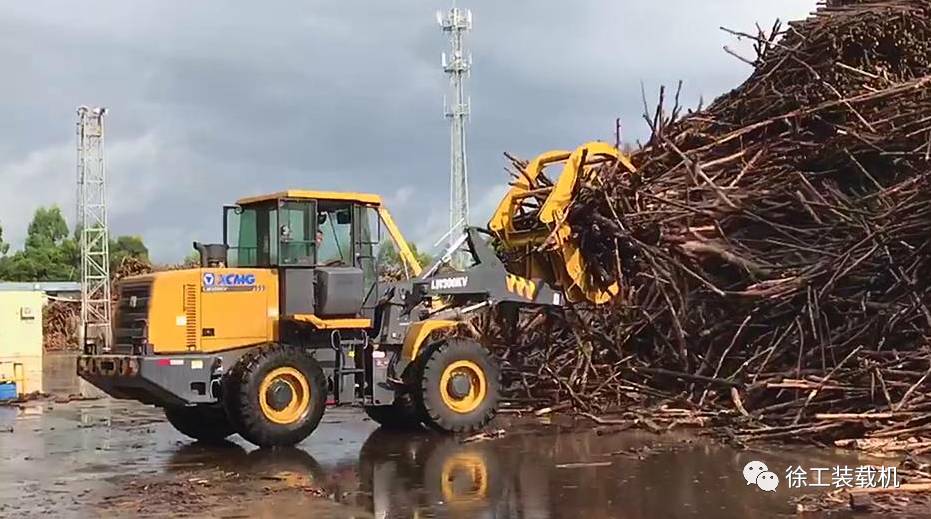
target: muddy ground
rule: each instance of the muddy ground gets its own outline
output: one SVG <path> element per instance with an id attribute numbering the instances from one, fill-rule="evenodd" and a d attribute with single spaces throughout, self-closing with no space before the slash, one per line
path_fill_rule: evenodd
<path id="1" fill-rule="evenodd" d="M 638 432 L 612 432 L 604 428 L 569 432 L 557 424 L 502 417 L 497 425 L 505 431 L 501 438 L 468 443 L 432 434 L 397 434 L 378 430 L 357 408 L 329 409 L 320 428 L 295 449 L 258 450 L 234 436 L 226 446 L 210 447 L 197 444 L 174 431 L 156 408 L 104 398 L 66 402 L 55 398 L 0 408 L 0 517 L 148 517 L 171 516 L 204 517 L 408 517 L 643 518 L 714 517 L 719 518 L 796 517 L 795 498 L 827 489 L 789 490 L 784 481 L 774 493 L 745 484 L 741 469 L 751 460 L 762 460 L 781 477 L 789 466 L 824 467 L 887 463 L 846 452 L 804 448 L 778 448 L 743 451 L 685 435 L 654 435 Z M 58 395 L 92 391 L 80 385 L 61 360 L 45 373 Z"/>

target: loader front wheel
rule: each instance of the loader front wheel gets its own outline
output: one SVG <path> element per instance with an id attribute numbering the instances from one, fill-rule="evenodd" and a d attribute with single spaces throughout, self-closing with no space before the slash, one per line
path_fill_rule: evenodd
<path id="1" fill-rule="evenodd" d="M 169 423 L 177 430 L 186 436 L 201 442 L 213 444 L 221 443 L 229 436 L 236 432 L 227 418 L 226 414 L 222 408 L 211 406 L 199 405 L 197 406 L 172 406 L 163 408 L 165 415 Z"/>
<path id="2" fill-rule="evenodd" d="M 262 347 L 243 356 L 231 372 L 224 391 L 224 403 L 234 425 L 243 438 L 261 447 L 292 446 L 306 438 L 318 425 L 324 413 L 327 391 L 326 378 L 318 362 L 302 350 L 284 345 L 271 345 Z"/>
<path id="3" fill-rule="evenodd" d="M 440 431 L 458 433 L 472 433 L 484 427 L 495 415 L 499 398 L 500 374 L 496 363 L 482 346 L 474 341 L 452 338 L 434 345 L 425 352 L 419 372 L 420 384 L 417 402 L 421 416 L 427 425 Z"/>

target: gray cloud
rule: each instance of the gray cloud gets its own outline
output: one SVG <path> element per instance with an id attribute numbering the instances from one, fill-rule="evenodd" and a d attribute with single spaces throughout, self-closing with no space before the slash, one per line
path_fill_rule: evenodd
<path id="1" fill-rule="evenodd" d="M 19 243 L 36 206 L 58 203 L 68 216 L 74 213 L 74 108 L 81 104 L 110 106 L 107 149 L 111 182 L 111 224 L 115 233 L 143 235 L 157 260 L 174 261 L 186 254 L 193 239 L 209 240 L 219 237 L 219 206 L 240 196 L 291 187 L 370 191 L 385 195 L 405 232 L 420 243 L 431 244 L 445 231 L 448 170 L 448 135 L 441 104 L 446 82 L 438 63 L 447 42 L 433 20 L 433 10 L 449 6 L 445 2 L 287 1 L 269 3 L 89 0 L 83 3 L 35 0 L 0 4 L 0 60 L 8 71 L 0 85 L 0 120 L 4 121 L 0 146 L 0 220 L 6 236 Z M 473 110 L 469 141 L 474 222 L 484 223 L 506 182 L 501 154 L 506 149 L 528 157 L 551 148 L 569 148 L 587 140 L 611 138 L 615 116 L 623 117 L 626 139 L 642 138 L 640 82 L 652 93 L 661 85 L 685 81 L 686 103 L 712 98 L 743 80 L 749 68 L 720 50 L 726 44 L 750 56 L 749 48 L 718 30 L 719 25 L 749 29 L 755 21 L 769 26 L 775 18 L 799 18 L 814 7 L 814 0 L 770 2 L 732 0 L 641 2 L 474 1 L 466 5 L 475 11 L 475 29 L 470 40 L 476 66 L 470 82 Z"/>

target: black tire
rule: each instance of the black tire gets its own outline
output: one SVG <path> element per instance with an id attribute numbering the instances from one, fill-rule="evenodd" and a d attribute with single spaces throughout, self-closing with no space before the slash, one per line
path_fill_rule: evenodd
<path id="1" fill-rule="evenodd" d="M 370 406 L 363 407 L 366 415 L 385 429 L 396 430 L 403 430 L 407 431 L 421 429 L 421 419 L 415 406 L 408 395 L 398 395 L 394 403 L 390 405 Z"/>
<path id="2" fill-rule="evenodd" d="M 245 354 L 227 376 L 224 388 L 224 405 L 231 422 L 239 434 L 248 441 L 260 447 L 293 446 L 308 437 L 318 425 L 325 411 L 327 385 L 323 370 L 315 359 L 299 349 L 283 345 L 267 345 Z M 268 400 L 268 390 L 262 395 L 262 386 L 269 378 L 278 385 L 280 376 L 288 379 L 286 394 L 290 395 L 283 410 L 275 409 Z M 279 416 L 274 413 L 288 411 L 294 399 L 307 405 L 298 405 L 293 414 L 288 416 Z M 273 374 L 287 372 L 277 377 Z M 306 384 L 306 392 L 302 389 Z"/>
<path id="3" fill-rule="evenodd" d="M 165 416 L 174 428 L 186 436 L 204 443 L 216 444 L 225 443 L 224 439 L 236 432 L 234 428 L 228 419 L 223 408 L 214 406 L 197 405 L 199 406 L 173 406 L 164 408 Z"/>
<path id="4" fill-rule="evenodd" d="M 500 373 L 497 364 L 487 351 L 476 342 L 464 339 L 450 338 L 431 346 L 424 353 L 419 365 L 418 376 L 419 380 L 416 400 L 421 419 L 430 427 L 443 432 L 460 433 L 470 433 L 480 430 L 492 420 L 497 410 L 500 388 Z M 475 370 L 480 370 L 485 390 L 483 397 L 474 399 L 475 406 L 466 410 L 455 410 L 444 399 L 443 392 L 450 396 L 450 389 L 440 389 L 444 374 L 455 363 L 467 363 Z"/>

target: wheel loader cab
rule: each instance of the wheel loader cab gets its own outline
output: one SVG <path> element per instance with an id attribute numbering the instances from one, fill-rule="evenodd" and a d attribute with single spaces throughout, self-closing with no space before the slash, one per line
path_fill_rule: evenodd
<path id="1" fill-rule="evenodd" d="M 280 317 L 312 322 L 340 319 L 371 320 L 377 291 L 375 252 L 382 237 L 382 221 L 379 215 L 380 199 L 371 195 L 344 195 L 310 192 L 288 192 L 241 200 L 238 205 L 224 207 L 224 244 L 227 248 L 227 265 L 232 268 L 256 268 L 273 270 L 277 278 L 279 301 L 277 312 Z"/>

